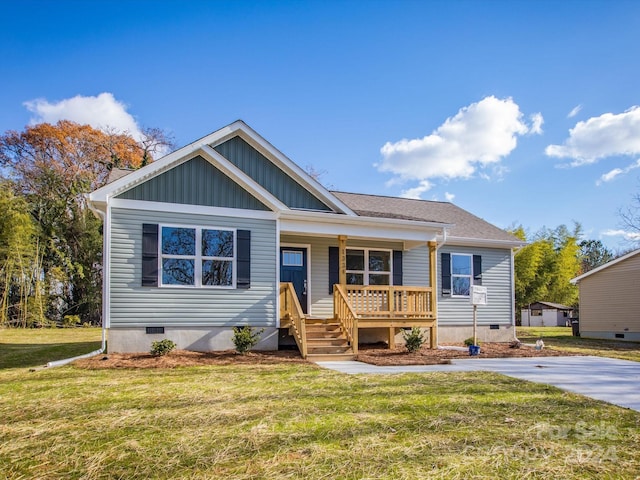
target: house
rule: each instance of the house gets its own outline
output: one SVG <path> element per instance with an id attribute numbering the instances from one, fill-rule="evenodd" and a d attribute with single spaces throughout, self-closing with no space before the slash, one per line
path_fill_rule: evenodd
<path id="1" fill-rule="evenodd" d="M 429 333 L 430 344 L 461 341 L 472 335 L 472 308 L 469 297 L 470 286 L 480 283 L 488 289 L 489 304 L 478 308 L 479 339 L 505 342 L 514 339 L 513 251 L 523 244 L 517 238 L 450 203 L 329 191 L 243 122 L 239 120 L 142 168 L 117 179 L 89 195 L 89 205 L 104 221 L 103 323 L 108 332 L 109 352 L 149 351 L 151 341 L 170 337 L 180 348 L 201 351 L 232 349 L 232 327 L 248 325 L 265 329 L 257 349 L 275 349 L 287 343 L 295 343 L 304 356 L 323 353 L 356 354 L 359 343 L 386 341 L 392 346 L 401 337 L 399 329 L 419 326 Z"/>
<path id="2" fill-rule="evenodd" d="M 580 336 L 588 338 L 615 339 L 635 341 L 640 341 L 640 248 L 611 261 L 571 280 L 571 282 L 578 285 L 580 314 L 579 323 Z"/>
<path id="3" fill-rule="evenodd" d="M 530 304 L 527 309 L 521 309 L 521 326 L 534 326 L 538 327 L 549 326 L 570 326 L 570 320 L 573 315 L 573 308 L 565 305 L 548 302 L 536 302 Z"/>

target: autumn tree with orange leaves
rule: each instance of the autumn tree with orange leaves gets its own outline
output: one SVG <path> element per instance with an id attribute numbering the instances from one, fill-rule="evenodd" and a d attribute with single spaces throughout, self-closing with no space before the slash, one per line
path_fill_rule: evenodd
<path id="1" fill-rule="evenodd" d="M 110 171 L 114 168 L 135 169 L 154 160 L 152 155 L 162 148 L 172 147 L 171 141 L 160 129 L 145 130 L 145 137 L 139 142 L 127 134 L 99 130 L 69 121 L 61 121 L 54 125 L 45 123 L 26 127 L 23 132 L 9 131 L 0 137 L 0 178 L 3 188 L 12 188 L 16 201 L 25 201 L 35 228 L 38 248 L 37 263 L 44 279 L 40 290 L 47 307 L 42 309 L 44 318 L 32 319 L 28 324 L 33 326 L 53 321 L 59 322 L 66 316 L 79 315 L 83 322 L 99 323 L 101 309 L 101 256 L 102 248 L 101 223 L 88 209 L 84 195 L 106 183 Z M 5 284 L 0 285 L 9 296 L 14 291 L 25 291 L 25 287 L 15 288 L 7 284 L 7 278 L 21 279 L 20 275 L 9 275 L 6 270 L 0 270 Z M 17 299 L 4 299 L 5 305 L 15 306 Z M 0 269 L 8 262 L 0 256 Z M 9 309 L 26 318 L 24 312 Z"/>

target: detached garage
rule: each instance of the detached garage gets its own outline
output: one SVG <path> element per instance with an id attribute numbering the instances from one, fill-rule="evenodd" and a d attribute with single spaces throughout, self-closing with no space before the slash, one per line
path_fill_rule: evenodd
<path id="1" fill-rule="evenodd" d="M 580 336 L 588 338 L 615 339 L 633 341 L 640 341 L 640 248 L 571 280 L 571 282 L 579 286 L 580 318 Z"/>

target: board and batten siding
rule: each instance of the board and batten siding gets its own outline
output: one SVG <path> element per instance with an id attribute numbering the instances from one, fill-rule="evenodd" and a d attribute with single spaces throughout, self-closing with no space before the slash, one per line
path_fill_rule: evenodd
<path id="1" fill-rule="evenodd" d="M 581 335 L 589 337 L 589 332 L 595 332 L 599 338 L 612 338 L 614 333 L 626 334 L 640 333 L 640 253 L 595 273 L 579 281 L 579 290 L 580 310 L 579 318 Z"/>
<path id="2" fill-rule="evenodd" d="M 338 238 L 324 237 L 316 237 L 298 236 L 283 234 L 281 238 L 281 245 L 297 244 L 302 245 L 310 245 L 310 275 L 309 284 L 311 315 L 326 318 L 333 317 L 333 297 L 329 290 L 329 246 L 338 247 Z M 428 248 L 426 246 L 403 252 L 403 285 L 428 286 L 429 276 L 429 258 Z M 347 248 L 377 248 L 389 250 L 402 250 L 403 242 L 370 241 L 358 239 L 347 239 Z"/>
<path id="3" fill-rule="evenodd" d="M 486 326 L 492 324 L 512 324 L 513 314 L 513 302 L 511 286 L 511 251 L 507 249 L 500 249 L 459 247 L 452 245 L 445 245 L 438 250 L 438 262 L 437 277 L 438 289 L 437 293 L 438 311 L 438 322 L 439 326 L 470 325 L 473 320 L 473 307 L 470 302 L 469 298 L 461 298 L 442 295 L 441 284 L 442 272 L 441 257 L 442 253 L 478 255 L 482 256 L 482 286 L 487 288 L 488 305 L 477 307 L 477 317 L 478 325 Z"/>
<path id="4" fill-rule="evenodd" d="M 276 327 L 277 316 L 276 259 L 276 226 L 274 220 L 221 217 L 193 214 L 181 214 L 118 208 L 111 208 L 110 319 L 111 328 L 156 326 L 191 327 L 216 327 L 242 325 Z M 247 289 L 237 289 L 150 287 L 141 287 L 142 223 L 149 223 L 244 229 L 251 231 L 251 287 Z"/>

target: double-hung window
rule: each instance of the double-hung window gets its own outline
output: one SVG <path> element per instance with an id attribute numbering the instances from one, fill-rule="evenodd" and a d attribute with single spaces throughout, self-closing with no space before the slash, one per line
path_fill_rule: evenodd
<path id="1" fill-rule="evenodd" d="M 391 285 L 392 259 L 391 250 L 358 249 L 347 249 L 346 254 L 346 262 L 347 284 L 354 285 Z"/>
<path id="2" fill-rule="evenodd" d="M 161 261 L 161 285 L 201 287 L 221 287 L 231 288 L 235 287 L 236 240 L 235 235 L 235 230 L 205 227 L 162 226 L 159 245 Z"/>
<path id="3" fill-rule="evenodd" d="M 461 296 L 468 297 L 470 294 L 470 288 L 472 284 L 472 255 L 462 254 L 451 254 L 451 277 L 452 297 Z"/>

